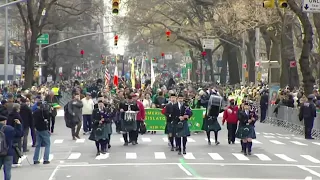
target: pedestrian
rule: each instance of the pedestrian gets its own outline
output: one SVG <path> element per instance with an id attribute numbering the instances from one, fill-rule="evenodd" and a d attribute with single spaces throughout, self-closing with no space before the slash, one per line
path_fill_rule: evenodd
<path id="1" fill-rule="evenodd" d="M 223 116 L 222 124 L 223 126 L 225 122 L 227 122 L 228 138 L 228 143 L 231 144 L 235 144 L 235 136 L 237 128 L 238 118 L 238 107 L 239 106 L 235 105 L 235 100 L 233 99 L 230 100 L 230 104 L 225 110 Z"/>
<path id="2" fill-rule="evenodd" d="M 82 112 L 83 120 L 83 134 L 85 135 L 89 133 L 90 133 L 92 124 L 92 115 L 94 107 L 94 103 L 89 92 L 87 92 L 86 95 L 86 97 L 82 99 L 81 100 L 83 104 Z"/>
<path id="3" fill-rule="evenodd" d="M 73 98 L 68 104 L 68 111 L 71 116 L 71 121 L 70 119 L 72 125 L 71 130 L 71 132 L 73 140 L 80 139 L 80 137 L 79 135 L 82 124 L 82 110 L 83 104 L 81 100 L 80 99 L 80 95 L 77 91 L 73 96 Z"/>

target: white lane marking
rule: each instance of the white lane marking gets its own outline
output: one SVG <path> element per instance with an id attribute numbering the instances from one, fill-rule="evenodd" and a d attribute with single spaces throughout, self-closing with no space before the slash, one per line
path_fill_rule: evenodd
<path id="1" fill-rule="evenodd" d="M 294 144 L 304 146 L 309 146 L 306 144 L 302 143 L 298 141 L 289 141 L 292 142 Z"/>
<path id="2" fill-rule="evenodd" d="M 243 161 L 248 161 L 249 159 L 249 158 L 242 154 L 238 153 L 232 153 L 238 160 Z"/>
<path id="3" fill-rule="evenodd" d="M 301 140 L 306 140 L 304 138 L 298 137 L 293 137 L 294 139 Z"/>
<path id="4" fill-rule="evenodd" d="M 23 155 L 20 159 L 19 157 L 18 164 L 21 164 L 27 157 L 27 155 Z"/>
<path id="5" fill-rule="evenodd" d="M 304 179 L 305 180 L 312 180 L 312 178 L 313 177 L 309 176 Z"/>
<path id="6" fill-rule="evenodd" d="M 269 139 L 274 138 L 275 138 L 275 136 L 263 136 L 266 138 L 271 138 Z"/>
<path id="7" fill-rule="evenodd" d="M 154 152 L 155 159 L 166 159 L 166 156 L 164 152 Z"/>
<path id="8" fill-rule="evenodd" d="M 53 161 L 51 160 L 55 157 L 54 156 L 53 154 L 49 154 L 49 161 Z M 43 156 L 40 160 L 41 163 L 44 162 Z"/>
<path id="9" fill-rule="evenodd" d="M 56 139 L 55 141 L 54 139 L 54 144 L 59 144 L 63 143 L 64 140 L 62 139 Z"/>
<path id="10" fill-rule="evenodd" d="M 286 161 L 291 162 L 295 162 L 297 161 L 289 157 L 284 154 L 275 154 L 276 156 Z"/>
<path id="11" fill-rule="evenodd" d="M 318 145 L 320 146 L 320 143 L 318 142 L 312 142 L 313 144 Z"/>
<path id="12" fill-rule="evenodd" d="M 278 138 L 283 139 L 290 139 L 290 137 L 280 136 L 278 136 Z"/>
<path id="13" fill-rule="evenodd" d="M 191 174 L 182 164 L 178 164 L 178 167 L 183 171 L 189 176 L 192 176 L 192 172 Z"/>
<path id="14" fill-rule="evenodd" d="M 309 155 L 299 155 L 302 157 L 314 163 L 320 163 L 320 160 L 317 159 Z"/>
<path id="15" fill-rule="evenodd" d="M 304 166 L 298 165 L 297 167 L 305 171 L 309 172 L 309 173 L 314 175 L 315 176 L 320 177 L 320 173 L 317 172 Z M 311 178 L 307 179 L 309 180 Z"/>
<path id="16" fill-rule="evenodd" d="M 144 142 L 151 142 L 151 139 L 149 138 L 142 138 L 140 139 Z"/>
<path id="17" fill-rule="evenodd" d="M 187 137 L 187 141 L 190 142 L 196 142 L 194 139 Z"/>
<path id="18" fill-rule="evenodd" d="M 188 152 L 184 155 L 183 155 L 185 159 L 195 159 L 194 155 L 192 154 L 194 153 Z"/>
<path id="19" fill-rule="evenodd" d="M 108 153 L 104 153 L 106 154 L 101 154 L 94 159 L 99 160 L 110 158 L 109 157 L 110 154 Z"/>
<path id="20" fill-rule="evenodd" d="M 84 143 L 85 141 L 85 139 L 78 139 L 77 138 L 76 143 Z"/>
<path id="21" fill-rule="evenodd" d="M 285 144 L 281 142 L 276 140 L 270 140 L 270 142 L 271 142 L 278 145 L 283 145 Z"/>
<path id="22" fill-rule="evenodd" d="M 163 137 L 165 138 L 162 138 L 164 142 L 168 142 L 168 137 Z"/>
<path id="23" fill-rule="evenodd" d="M 124 143 L 124 140 L 122 136 L 120 139 L 120 142 Z"/>
<path id="24" fill-rule="evenodd" d="M 137 154 L 135 153 L 126 153 L 126 159 L 137 159 Z"/>
<path id="25" fill-rule="evenodd" d="M 235 144 L 240 144 L 240 141 L 239 140 L 235 140 Z"/>
<path id="26" fill-rule="evenodd" d="M 210 157 L 214 160 L 224 160 L 224 158 L 217 153 L 208 153 Z"/>
<path id="27" fill-rule="evenodd" d="M 255 144 L 263 144 L 261 142 L 255 139 L 252 139 L 252 142 Z"/>
<path id="28" fill-rule="evenodd" d="M 271 161 L 271 159 L 267 156 L 263 154 L 253 154 L 256 156 L 261 160 L 264 161 Z"/>
<path id="29" fill-rule="evenodd" d="M 260 135 L 260 133 L 258 132 L 256 132 L 256 135 Z"/>
<path id="30" fill-rule="evenodd" d="M 276 134 L 272 133 L 267 133 L 263 132 L 264 135 L 269 135 L 274 136 Z"/>
<path id="31" fill-rule="evenodd" d="M 214 141 L 213 138 L 210 138 L 210 142 L 213 142 Z M 208 142 L 208 138 L 204 138 L 206 139 L 204 140 Z"/>
<path id="32" fill-rule="evenodd" d="M 70 160 L 72 160 L 79 159 L 81 155 L 81 153 L 77 153 L 79 152 L 75 153 L 71 153 L 68 158 Z"/>

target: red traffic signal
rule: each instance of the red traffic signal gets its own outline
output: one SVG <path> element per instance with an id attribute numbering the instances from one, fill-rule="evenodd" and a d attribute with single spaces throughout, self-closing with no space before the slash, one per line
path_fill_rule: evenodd
<path id="1" fill-rule="evenodd" d="M 163 58 L 165 55 L 165 53 L 162 52 L 161 55 Z"/>
<path id="2" fill-rule="evenodd" d="M 200 54 L 202 54 L 202 56 L 206 56 L 208 54 L 204 51 Z"/>
<path id="3" fill-rule="evenodd" d="M 84 55 L 84 50 L 81 50 L 80 53 L 82 55 Z"/>
<path id="4" fill-rule="evenodd" d="M 119 36 L 118 38 L 118 35 L 115 35 L 114 39 L 117 40 L 118 40 Z"/>
<path id="5" fill-rule="evenodd" d="M 171 35 L 171 32 L 170 31 L 166 31 L 166 35 L 169 36 Z"/>

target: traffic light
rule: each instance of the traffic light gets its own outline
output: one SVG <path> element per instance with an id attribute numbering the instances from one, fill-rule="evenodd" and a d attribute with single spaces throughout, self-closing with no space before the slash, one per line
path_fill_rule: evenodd
<path id="1" fill-rule="evenodd" d="M 161 55 L 161 56 L 163 59 L 165 55 L 166 54 L 162 52 Z"/>
<path id="2" fill-rule="evenodd" d="M 278 0 L 278 4 L 279 8 L 287 8 L 288 7 L 288 3 L 287 0 Z"/>
<path id="3" fill-rule="evenodd" d="M 156 62 L 156 58 L 154 58 L 153 57 L 152 62 Z"/>
<path id="4" fill-rule="evenodd" d="M 104 65 L 105 63 L 104 59 L 103 61 L 102 59 L 101 64 Z"/>
<path id="5" fill-rule="evenodd" d="M 82 59 L 84 55 L 84 50 L 82 50 L 80 51 L 81 57 Z"/>
<path id="6" fill-rule="evenodd" d="M 114 40 L 114 45 L 117 46 L 118 42 L 118 37 L 119 39 L 118 35 L 115 35 Z"/>
<path id="7" fill-rule="evenodd" d="M 266 8 L 274 8 L 275 4 L 275 0 L 267 0 L 263 2 L 263 7 Z"/>
<path id="8" fill-rule="evenodd" d="M 171 33 L 170 31 L 166 31 L 167 41 L 170 41 L 170 37 Z"/>
<path id="9" fill-rule="evenodd" d="M 112 13 L 114 14 L 118 14 L 119 12 L 119 8 L 120 0 L 112 0 Z"/>
<path id="10" fill-rule="evenodd" d="M 25 71 L 23 71 L 22 74 L 21 78 L 24 79 L 25 79 Z"/>

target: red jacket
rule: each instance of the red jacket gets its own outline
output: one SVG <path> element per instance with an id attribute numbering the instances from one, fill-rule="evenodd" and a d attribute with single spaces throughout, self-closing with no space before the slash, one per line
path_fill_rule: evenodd
<path id="1" fill-rule="evenodd" d="M 137 121 L 144 121 L 145 119 L 145 114 L 146 116 L 145 109 L 142 102 L 138 101 L 137 100 L 137 105 L 139 109 L 139 111 L 137 115 Z"/>
<path id="2" fill-rule="evenodd" d="M 237 124 L 238 120 L 238 106 L 234 106 L 232 109 L 229 105 L 226 110 L 225 110 L 223 115 L 223 119 L 222 123 L 225 123 L 226 120 L 228 122 L 226 123 Z"/>

